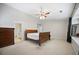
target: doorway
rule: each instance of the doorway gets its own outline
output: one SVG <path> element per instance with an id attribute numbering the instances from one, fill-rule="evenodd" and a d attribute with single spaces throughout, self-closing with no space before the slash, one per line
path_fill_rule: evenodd
<path id="1" fill-rule="evenodd" d="M 22 24 L 20 23 L 16 23 L 15 26 L 15 43 L 18 43 L 22 41 Z"/>

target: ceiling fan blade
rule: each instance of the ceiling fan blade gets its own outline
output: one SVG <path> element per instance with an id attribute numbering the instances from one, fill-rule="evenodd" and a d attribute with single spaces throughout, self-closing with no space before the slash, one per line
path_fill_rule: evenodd
<path id="1" fill-rule="evenodd" d="M 50 14 L 50 12 L 46 12 L 48 13 L 44 13 L 46 14 Z"/>

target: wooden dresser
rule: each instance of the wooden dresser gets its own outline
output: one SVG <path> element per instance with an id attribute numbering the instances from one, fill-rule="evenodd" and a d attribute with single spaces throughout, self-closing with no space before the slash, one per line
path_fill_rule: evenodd
<path id="1" fill-rule="evenodd" d="M 0 26 L 0 48 L 5 47 L 11 45 L 15 44 L 14 43 L 14 28 L 1 28 Z"/>

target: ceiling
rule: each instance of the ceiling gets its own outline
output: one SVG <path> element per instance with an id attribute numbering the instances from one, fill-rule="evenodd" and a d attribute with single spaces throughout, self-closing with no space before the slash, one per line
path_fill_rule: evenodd
<path id="1" fill-rule="evenodd" d="M 44 9 L 49 11 L 50 13 L 47 18 L 47 19 L 51 20 L 55 20 L 56 19 L 57 20 L 66 19 L 70 17 L 71 15 L 75 4 L 71 3 L 7 3 L 7 5 L 12 6 L 10 7 L 16 8 L 16 9 L 26 13 L 27 14 L 29 14 L 37 18 L 38 20 L 39 18 L 39 16 L 35 14 L 39 14 L 40 10 L 40 6 L 41 7 Z M 62 11 L 62 12 L 61 13 L 61 11 Z"/>

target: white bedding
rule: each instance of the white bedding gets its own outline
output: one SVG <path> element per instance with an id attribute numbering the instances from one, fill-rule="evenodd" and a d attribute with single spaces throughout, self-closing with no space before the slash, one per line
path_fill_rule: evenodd
<path id="1" fill-rule="evenodd" d="M 35 40 L 39 40 L 39 33 L 27 33 L 27 38 L 29 38 Z"/>

